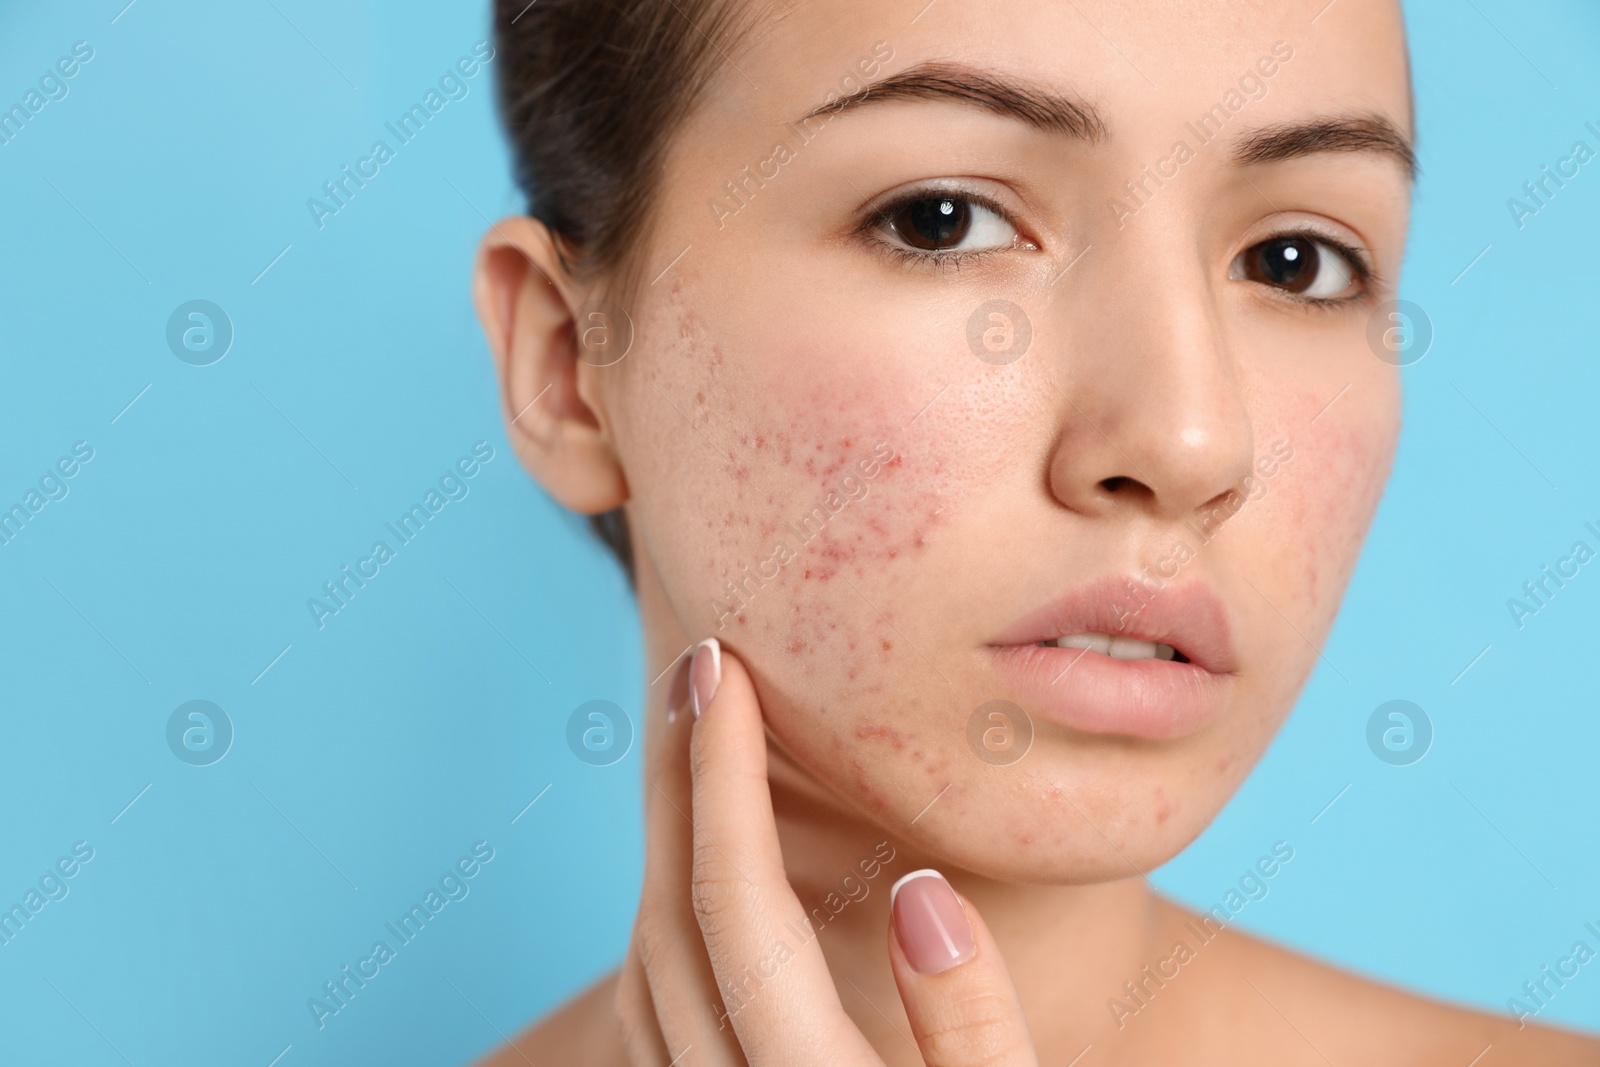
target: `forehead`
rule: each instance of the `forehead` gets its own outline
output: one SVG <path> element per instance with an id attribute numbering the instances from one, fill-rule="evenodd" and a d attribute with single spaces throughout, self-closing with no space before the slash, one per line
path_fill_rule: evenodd
<path id="1" fill-rule="evenodd" d="M 1149 125 L 1205 110 L 1246 78 L 1246 91 L 1261 92 L 1248 80 L 1271 68 L 1265 98 L 1251 106 L 1257 121 L 1271 122 L 1318 114 L 1376 111 L 1411 133 L 1410 86 L 1402 17 L 1397 0 L 1073 0 L 743 0 L 743 34 L 721 56 L 701 117 L 712 123 L 782 124 L 825 103 L 830 92 L 845 96 L 872 79 L 863 70 L 897 69 L 922 62 L 955 60 L 1044 84 L 1087 101 L 1106 117 L 1111 138 L 1125 143 L 1143 134 L 1165 141 L 1170 131 Z M 871 62 L 892 50 L 888 64 Z M 1275 62 L 1287 50 L 1293 59 Z"/>

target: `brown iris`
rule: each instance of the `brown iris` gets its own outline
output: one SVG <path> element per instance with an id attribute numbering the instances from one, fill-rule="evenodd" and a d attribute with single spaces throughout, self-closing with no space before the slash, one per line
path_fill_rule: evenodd
<path id="1" fill-rule="evenodd" d="M 960 243 L 971 227 L 972 213 L 970 205 L 954 197 L 936 196 L 914 199 L 903 203 L 892 209 L 887 220 L 898 235 L 913 247 L 924 250 L 946 249 Z"/>
<path id="2" fill-rule="evenodd" d="M 1269 285 L 1294 293 L 1302 293 L 1316 281 L 1320 267 L 1320 255 L 1315 242 L 1300 236 L 1286 236 L 1271 239 L 1252 247 L 1244 253 L 1243 260 L 1245 275 L 1249 280 Z"/>

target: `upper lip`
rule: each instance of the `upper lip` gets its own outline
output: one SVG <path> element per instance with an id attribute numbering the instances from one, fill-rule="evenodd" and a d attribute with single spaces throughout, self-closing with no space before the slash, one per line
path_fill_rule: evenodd
<path id="1" fill-rule="evenodd" d="M 1192 580 L 1181 584 L 1168 583 L 1156 588 L 1125 575 L 1110 575 L 1081 586 L 1018 621 L 995 644 L 1001 646 L 1035 644 L 1074 634 L 1103 633 L 1170 645 L 1197 666 L 1215 674 L 1231 673 L 1237 668 L 1227 614 L 1220 599 L 1203 582 Z"/>

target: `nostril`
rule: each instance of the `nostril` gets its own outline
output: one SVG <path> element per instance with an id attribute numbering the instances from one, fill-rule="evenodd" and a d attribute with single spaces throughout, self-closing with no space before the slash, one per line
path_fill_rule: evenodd
<path id="1" fill-rule="evenodd" d="M 1122 476 L 1115 476 L 1104 480 L 1099 484 L 1108 492 L 1115 493 L 1121 490 L 1126 486 L 1132 483 L 1132 479 Z"/>

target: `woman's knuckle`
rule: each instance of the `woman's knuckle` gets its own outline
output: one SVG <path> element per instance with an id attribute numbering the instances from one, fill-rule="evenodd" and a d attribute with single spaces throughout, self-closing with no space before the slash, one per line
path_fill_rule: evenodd
<path id="1" fill-rule="evenodd" d="M 706 938 L 713 938 L 730 929 L 736 922 L 744 904 L 741 878 L 729 875 L 716 865 L 710 865 L 704 871 L 698 870 L 691 886 L 691 901 L 696 918 Z"/>
<path id="2" fill-rule="evenodd" d="M 1026 1045 L 1026 1036 L 1018 1025 L 1015 1006 L 1010 997 L 991 992 L 968 996 L 938 1012 L 921 1034 L 921 1044 L 927 1062 L 934 1067 L 991 1067 L 1008 1062 Z"/>
<path id="3" fill-rule="evenodd" d="M 658 922 L 640 920 L 637 925 L 634 941 L 635 950 L 645 973 L 654 973 L 661 963 L 670 958 L 666 937 Z"/>

